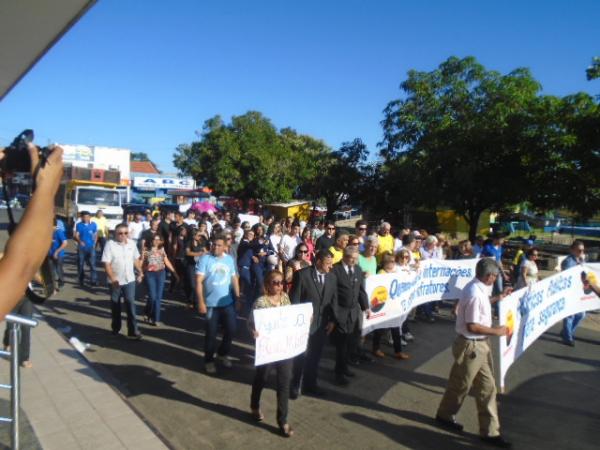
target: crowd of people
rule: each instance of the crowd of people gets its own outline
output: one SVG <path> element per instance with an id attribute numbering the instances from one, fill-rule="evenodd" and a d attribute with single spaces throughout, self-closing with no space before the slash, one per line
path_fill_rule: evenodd
<path id="1" fill-rule="evenodd" d="M 465 239 L 453 245 L 444 233 L 430 234 L 425 230 L 393 229 L 387 221 L 373 225 L 358 219 L 353 230 L 339 229 L 333 221 L 317 220 L 307 223 L 289 217 L 281 220 L 259 216 L 252 224 L 227 211 L 221 214 L 167 212 L 161 215 L 137 213 L 115 229 L 113 241 L 101 210 L 94 215 L 84 211 L 72 230 L 77 246 L 78 279 L 81 285 L 97 286 L 96 252 L 99 248 L 111 294 L 112 332 L 119 335 L 121 328 L 121 297 L 127 314 L 127 338 L 140 340 L 135 300 L 145 300 L 143 320 L 154 327 L 161 324 L 161 303 L 167 278 L 170 289 L 191 309 L 205 316 L 204 365 L 206 373 L 216 375 L 219 367 L 226 369 L 234 364 L 229 354 L 239 317 L 246 318 L 250 333 L 257 339 L 252 313 L 254 309 L 279 307 L 305 302 L 312 302 L 313 314 L 306 353 L 294 358 L 257 367 L 251 395 L 251 415 L 256 420 L 264 420 L 260 407 L 261 392 L 271 369 L 277 374 L 277 419 L 282 435 L 290 437 L 294 432 L 287 420 L 288 400 L 297 398 L 301 393 L 317 396 L 327 395 L 318 382 L 318 366 L 324 346 L 329 340 L 335 347 L 335 383 L 346 387 L 355 375 L 351 367 L 387 357 L 381 342 L 387 340 L 393 350 L 392 357 L 402 361 L 411 358 L 405 349 L 414 338 L 409 325 L 416 320 L 433 323 L 439 310 L 439 301 L 419 306 L 400 327 L 376 330 L 370 335 L 371 349 L 367 352 L 361 332 L 363 315 L 370 316 L 369 301 L 365 288 L 365 279 L 376 274 L 418 270 L 420 261 L 431 259 L 460 259 L 486 257 L 487 266 L 478 269 L 478 282 L 492 286 L 496 300 L 511 291 L 504 286 L 507 282 L 518 287 L 534 284 L 539 278 L 536 262 L 538 251 L 531 236 L 515 256 L 511 267 L 503 267 L 503 237 L 495 234 L 487 240 L 480 236 L 472 243 Z M 441 425 L 459 429 L 454 416 L 466 394 L 464 380 L 483 370 L 486 377 L 492 369 L 487 355 L 469 370 L 457 359 L 448 389 L 436 418 Z M 459 301 L 454 310 L 458 317 L 457 330 L 461 339 L 454 344 L 461 349 L 470 342 L 506 332 L 491 326 L 491 312 L 486 312 L 483 322 L 473 328 L 472 305 L 464 305 Z M 481 434 L 500 446 L 507 444 L 499 435 L 499 427 L 495 413 L 495 388 L 487 382 L 473 387 L 482 391 L 481 404 L 490 412 Z M 56 220 L 50 257 L 54 260 L 57 289 L 64 284 L 62 264 L 66 242 L 65 225 Z M 570 339 L 580 317 L 572 319 L 564 339 Z M 474 283 L 469 301 L 477 297 L 478 284 Z M 218 333 L 222 330 L 223 336 L 218 346 Z M 86 283 L 86 264 L 89 272 Z"/>

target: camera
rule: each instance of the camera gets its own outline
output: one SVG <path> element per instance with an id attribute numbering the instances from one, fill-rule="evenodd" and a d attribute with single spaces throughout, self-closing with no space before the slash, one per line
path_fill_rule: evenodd
<path id="1" fill-rule="evenodd" d="M 31 160 L 29 150 L 29 145 L 34 141 L 34 132 L 30 129 L 26 129 L 16 137 L 9 146 L 4 149 L 5 156 L 0 162 L 0 167 L 4 173 L 23 172 L 31 172 Z M 52 151 L 52 147 L 36 147 L 38 152 L 41 168 L 45 165 L 48 157 Z"/>

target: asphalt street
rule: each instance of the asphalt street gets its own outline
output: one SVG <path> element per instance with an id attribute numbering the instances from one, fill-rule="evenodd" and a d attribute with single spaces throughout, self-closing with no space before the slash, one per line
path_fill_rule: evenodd
<path id="1" fill-rule="evenodd" d="M 135 410 L 176 449 L 203 448 L 233 449 L 248 446 L 259 448 L 328 448 L 375 449 L 398 448 L 438 449 L 486 448 L 477 438 L 477 415 L 474 400 L 467 398 L 458 418 L 465 426 L 465 432 L 459 435 L 438 428 L 433 420 L 452 362 L 450 346 L 454 337 L 453 322 L 446 308 L 435 324 L 413 323 L 410 329 L 417 339 L 406 348 L 413 358 L 408 361 L 397 361 L 390 357 L 355 368 L 357 375 L 348 388 L 333 385 L 334 350 L 330 345 L 325 350 L 320 372 L 321 385 L 329 392 L 324 400 L 305 396 L 290 402 L 289 420 L 297 433 L 289 440 L 280 437 L 276 426 L 274 380 L 263 395 L 262 408 L 267 420 L 260 424 L 253 423 L 249 415 L 250 387 L 253 376 L 253 346 L 243 318 L 239 320 L 238 332 L 233 346 L 234 368 L 229 370 L 221 368 L 216 376 L 205 375 L 202 362 L 203 319 L 183 306 L 181 293 L 168 294 L 163 307 L 164 326 L 157 328 L 141 324 L 142 341 L 130 341 L 110 333 L 110 312 L 108 290 L 104 287 L 77 287 L 72 247 L 66 261 L 67 286 L 40 308 L 50 324 L 67 337 L 75 336 L 92 346 L 84 353 L 107 381 L 125 396 Z M 499 397 L 500 416 L 504 434 L 519 449 L 597 449 L 600 424 L 600 314 L 589 314 L 579 331 L 575 348 L 561 345 L 557 325 L 540 338 L 508 372 L 507 392 Z M 5 215 L 0 214 L 0 221 L 5 222 Z M 383 349 L 391 355 L 391 347 Z M 34 347 L 31 360 L 35 363 Z"/>

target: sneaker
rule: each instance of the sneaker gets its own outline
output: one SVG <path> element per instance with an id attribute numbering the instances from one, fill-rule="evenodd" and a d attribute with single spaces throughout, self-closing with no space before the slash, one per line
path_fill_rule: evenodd
<path id="1" fill-rule="evenodd" d="M 402 346 L 407 346 L 408 344 L 408 343 L 405 339 L 401 337 L 401 340 L 400 341 Z"/>
<path id="2" fill-rule="evenodd" d="M 206 363 L 205 364 L 205 370 L 207 374 L 213 375 L 217 373 L 217 371 L 216 366 L 214 362 L 208 362 Z"/>
<path id="3" fill-rule="evenodd" d="M 502 436 L 498 435 L 499 436 L 487 437 L 481 437 L 481 440 L 486 443 L 493 446 L 500 448 L 512 448 L 512 443 L 509 442 L 505 440 Z"/>
<path id="4" fill-rule="evenodd" d="M 232 362 L 229 356 L 225 355 L 223 356 L 219 356 L 219 360 L 223 367 L 227 368 L 231 368 L 232 366 Z"/>
<path id="5" fill-rule="evenodd" d="M 138 332 L 138 333 L 130 335 L 128 333 L 127 338 L 127 339 L 132 340 L 141 340 L 142 338 L 142 334 Z"/>
<path id="6" fill-rule="evenodd" d="M 408 342 L 410 342 L 414 340 L 414 336 L 409 332 L 406 332 L 403 336 L 404 339 Z"/>

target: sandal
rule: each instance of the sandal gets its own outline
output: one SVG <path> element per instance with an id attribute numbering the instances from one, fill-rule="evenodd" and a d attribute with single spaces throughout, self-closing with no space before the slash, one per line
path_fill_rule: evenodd
<path id="1" fill-rule="evenodd" d="M 252 409 L 251 412 L 252 417 L 256 422 L 260 422 L 264 420 L 264 416 L 260 410 L 261 409 Z"/>
<path id="2" fill-rule="evenodd" d="M 287 438 L 293 436 L 294 432 L 291 426 L 287 423 L 286 424 L 280 425 L 280 430 L 283 436 Z"/>

